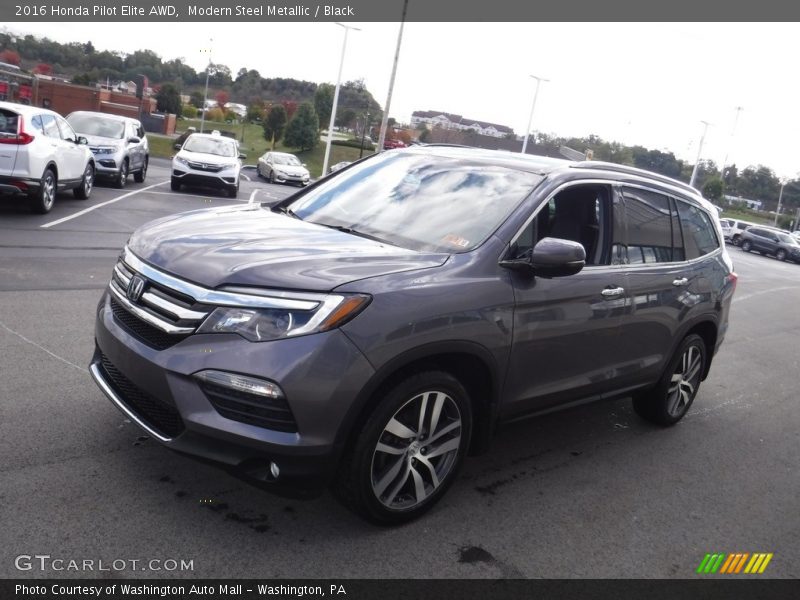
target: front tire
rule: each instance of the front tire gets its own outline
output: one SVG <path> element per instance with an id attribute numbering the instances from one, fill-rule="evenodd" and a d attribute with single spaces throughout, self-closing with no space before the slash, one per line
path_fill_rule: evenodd
<path id="1" fill-rule="evenodd" d="M 129 164 L 127 159 L 125 159 L 122 164 L 114 180 L 114 187 L 118 189 L 122 189 L 126 186 L 127 182 L 128 172 L 129 168 Z"/>
<path id="2" fill-rule="evenodd" d="M 72 191 L 75 198 L 84 200 L 89 199 L 93 188 L 94 176 L 94 168 L 91 164 L 87 164 L 83 177 L 79 186 Z"/>
<path id="3" fill-rule="evenodd" d="M 273 184 L 275 183 L 274 172 L 272 171 L 271 170 L 267 179 L 268 183 Z"/>
<path id="4" fill-rule="evenodd" d="M 181 189 L 181 185 L 180 180 L 177 179 L 173 177 L 171 180 L 170 186 L 172 191 L 178 191 Z"/>
<path id="5" fill-rule="evenodd" d="M 418 518 L 440 500 L 455 479 L 468 449 L 472 426 L 471 406 L 468 393 L 461 383 L 449 373 L 438 371 L 425 371 L 408 377 L 379 392 L 379 403 L 367 420 L 342 462 L 334 491 L 343 504 L 367 520 L 382 525 L 400 524 Z"/>
<path id="6" fill-rule="evenodd" d="M 780 261 L 784 261 L 786 260 L 787 254 L 785 250 L 783 249 L 779 249 L 776 254 L 776 258 Z"/>
<path id="7" fill-rule="evenodd" d="M 40 181 L 39 189 L 29 198 L 31 210 L 36 213 L 43 214 L 50 212 L 54 203 L 57 187 L 57 180 L 53 171 L 48 168 L 44 172 Z"/>
<path id="8" fill-rule="evenodd" d="M 734 246 L 739 246 L 741 241 L 741 236 L 739 235 L 734 235 L 732 238 L 732 242 Z"/>
<path id="9" fill-rule="evenodd" d="M 142 168 L 138 171 L 134 173 L 134 181 L 138 183 L 144 182 L 146 177 L 149 161 L 149 157 L 145 157 L 145 159 Z"/>
<path id="10" fill-rule="evenodd" d="M 746 252 L 750 252 L 752 248 L 752 243 L 748 240 L 746 240 L 741 243 L 741 249 Z"/>
<path id="11" fill-rule="evenodd" d="M 681 342 L 657 386 L 651 391 L 638 394 L 633 398 L 633 408 L 638 415 L 646 420 L 659 425 L 668 426 L 677 423 L 688 411 L 698 391 L 706 364 L 707 350 L 704 340 L 698 334 L 690 334 Z"/>
<path id="12" fill-rule="evenodd" d="M 230 186 L 232 187 L 227 188 L 227 195 L 231 198 L 238 198 L 239 188 L 238 182 L 235 186 Z"/>

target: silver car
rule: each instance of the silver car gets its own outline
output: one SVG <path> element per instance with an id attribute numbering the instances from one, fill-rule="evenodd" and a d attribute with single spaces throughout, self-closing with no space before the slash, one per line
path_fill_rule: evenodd
<path id="1" fill-rule="evenodd" d="M 65 118 L 76 132 L 87 139 L 91 150 L 95 157 L 97 177 L 111 177 L 114 187 L 124 188 L 127 182 L 128 176 L 132 172 L 136 182 L 141 182 L 145 180 L 149 159 L 149 146 L 143 126 L 138 120 L 132 118 L 103 113 L 86 111 L 75 111 Z"/>
<path id="2" fill-rule="evenodd" d="M 268 152 L 259 158 L 257 168 L 258 175 L 265 178 L 271 183 L 285 183 L 287 182 L 296 183 L 304 186 L 309 184 L 310 180 L 310 174 L 305 165 L 295 156 L 291 154 L 278 152 Z"/>

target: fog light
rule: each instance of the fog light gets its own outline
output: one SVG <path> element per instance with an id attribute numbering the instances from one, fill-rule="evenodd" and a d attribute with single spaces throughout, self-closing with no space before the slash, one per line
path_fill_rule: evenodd
<path id="1" fill-rule="evenodd" d="M 213 370 L 206 370 L 197 373 L 193 376 L 202 381 L 242 392 L 274 399 L 285 397 L 280 387 L 271 382 L 264 380 L 226 372 Z"/>
<path id="2" fill-rule="evenodd" d="M 278 478 L 280 474 L 280 470 L 278 466 L 275 462 L 271 462 L 270 465 L 270 472 L 273 477 L 273 478 L 278 479 Z"/>

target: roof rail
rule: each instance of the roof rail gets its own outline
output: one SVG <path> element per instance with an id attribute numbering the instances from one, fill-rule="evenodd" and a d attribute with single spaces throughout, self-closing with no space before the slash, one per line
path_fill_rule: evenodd
<path id="1" fill-rule="evenodd" d="M 661 182 L 666 183 L 701 196 L 700 191 L 689 185 L 673 178 L 639 168 L 613 163 L 601 161 L 582 161 L 569 165 L 575 168 L 592 169 L 624 173 L 641 176 L 657 180 Z"/>

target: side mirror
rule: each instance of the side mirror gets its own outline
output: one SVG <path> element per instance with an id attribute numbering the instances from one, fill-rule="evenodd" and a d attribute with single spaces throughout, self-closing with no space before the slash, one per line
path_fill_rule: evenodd
<path id="1" fill-rule="evenodd" d="M 247 155 L 242 153 L 241 152 L 238 156 L 239 159 L 243 160 L 247 158 Z"/>
<path id="2" fill-rule="evenodd" d="M 139 137 L 133 136 L 128 139 L 128 142 L 133 144 L 137 144 L 141 142 L 141 140 Z"/>
<path id="3" fill-rule="evenodd" d="M 82 136 L 78 136 L 76 142 L 77 144 L 82 145 L 88 145 L 88 140 L 86 137 Z"/>
<path id="4" fill-rule="evenodd" d="M 177 143 L 173 145 L 175 150 L 180 150 L 182 146 L 178 143 Z"/>
<path id="5" fill-rule="evenodd" d="M 306 163 L 302 163 L 302 166 L 305 167 L 308 165 Z"/>
<path id="6" fill-rule="evenodd" d="M 533 249 L 530 257 L 501 261 L 500 266 L 507 269 L 525 272 L 548 278 L 567 276 L 575 274 L 582 270 L 585 265 L 586 254 L 583 246 L 576 242 L 564 239 L 547 237 L 539 241 Z"/>

